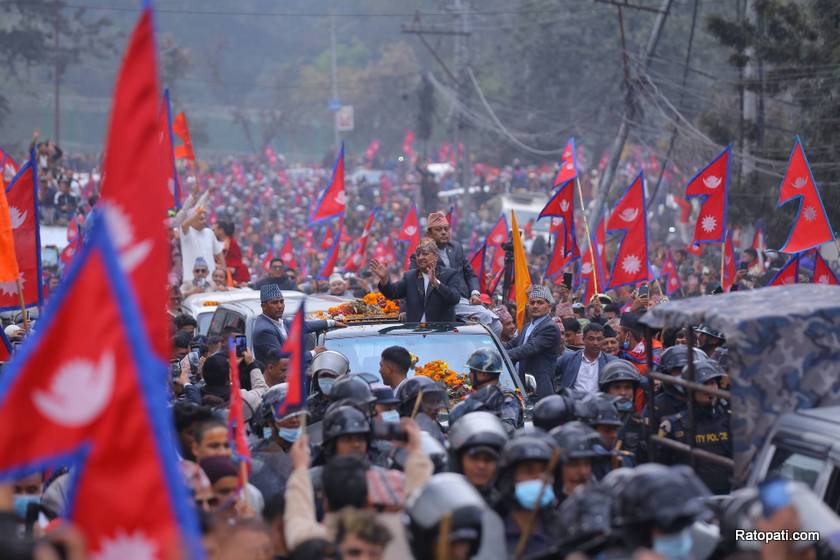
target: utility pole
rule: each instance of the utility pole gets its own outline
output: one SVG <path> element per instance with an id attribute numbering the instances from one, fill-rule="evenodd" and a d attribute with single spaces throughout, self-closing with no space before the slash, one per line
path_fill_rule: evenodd
<path id="1" fill-rule="evenodd" d="M 331 14 L 330 20 L 331 56 L 331 80 L 332 96 L 331 103 L 335 103 L 339 101 L 338 92 L 337 59 L 336 41 L 335 20 L 335 15 Z M 339 154 L 341 140 L 338 125 L 337 112 L 339 108 L 335 107 L 333 111 L 334 141 L 335 153 Z"/>
<path id="2" fill-rule="evenodd" d="M 633 97 L 632 93 L 633 85 L 629 78 L 628 64 L 625 51 L 624 58 L 626 87 L 629 88 L 625 97 L 625 111 L 615 139 L 613 143 L 607 165 L 600 179 L 598 188 L 599 194 L 598 201 L 594 209 L 593 218 L 600 216 L 603 208 L 606 204 L 610 194 L 610 188 L 614 178 L 618 163 L 629 133 L 629 118 L 634 110 Z M 649 67 L 652 56 L 655 50 L 674 0 L 663 0 L 646 46 L 642 54 L 642 64 L 645 71 Z M 614 2 L 618 6 L 622 39 L 624 34 L 623 26 L 622 5 L 626 7 L 637 7 L 630 5 Z M 624 44 L 622 48 L 626 51 Z"/>

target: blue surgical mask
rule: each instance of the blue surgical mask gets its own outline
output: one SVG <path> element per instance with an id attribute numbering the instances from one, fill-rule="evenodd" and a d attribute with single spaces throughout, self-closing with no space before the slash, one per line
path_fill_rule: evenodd
<path id="1" fill-rule="evenodd" d="M 324 395 L 329 396 L 331 392 L 332 388 L 335 383 L 335 379 L 329 378 L 319 378 L 318 383 L 319 387 L 321 391 Z"/>
<path id="2" fill-rule="evenodd" d="M 528 510 L 532 510 L 536 509 L 537 501 L 544 483 L 542 479 L 536 479 L 517 483 L 515 487 L 515 496 L 521 507 Z M 546 483 L 540 501 L 540 508 L 544 508 L 551 504 L 555 499 L 555 495 L 552 486 Z"/>
<path id="3" fill-rule="evenodd" d="M 288 442 L 293 443 L 299 438 L 300 434 L 300 428 L 278 428 L 278 434 L 280 438 Z"/>
<path id="4" fill-rule="evenodd" d="M 634 408 L 634 405 L 632 401 L 626 398 L 622 397 L 615 401 L 615 405 L 619 413 L 633 412 Z"/>
<path id="5" fill-rule="evenodd" d="M 688 560 L 691 556 L 693 542 L 690 525 L 681 531 L 681 532 L 654 537 L 653 548 L 655 552 L 661 555 L 667 560 Z"/>
<path id="6" fill-rule="evenodd" d="M 398 412 L 394 410 L 388 410 L 380 413 L 379 412 L 379 416 L 384 423 L 400 423 L 400 417 Z"/>
<path id="7" fill-rule="evenodd" d="M 14 513 L 21 519 L 25 518 L 29 503 L 40 504 L 41 498 L 39 495 L 22 495 L 14 494 Z"/>
<path id="8" fill-rule="evenodd" d="M 263 428 L 263 434 L 262 439 L 266 440 L 271 439 L 272 435 L 272 430 L 270 426 L 267 426 Z"/>

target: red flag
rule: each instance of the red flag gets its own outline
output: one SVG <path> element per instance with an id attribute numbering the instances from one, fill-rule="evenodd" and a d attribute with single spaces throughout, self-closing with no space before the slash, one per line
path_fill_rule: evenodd
<path id="1" fill-rule="evenodd" d="M 12 346 L 9 340 L 6 336 L 4 331 L 0 328 L 0 363 L 4 363 L 10 361 L 12 352 Z"/>
<path id="2" fill-rule="evenodd" d="M 457 228 L 457 212 L 456 208 L 453 204 L 449 209 L 446 215 L 447 222 L 448 222 L 450 227 L 450 231 L 454 232 Z"/>
<path id="3" fill-rule="evenodd" d="M 340 226 L 338 235 L 336 235 L 333 244 L 328 253 L 327 258 L 318 273 L 317 278 L 320 279 L 327 279 L 333 273 L 339 254 L 340 241 L 344 234 L 343 226 Z"/>
<path id="4" fill-rule="evenodd" d="M 581 281 L 584 286 L 582 301 L 587 306 L 596 292 L 604 291 L 603 273 L 600 267 L 599 260 L 600 262 L 596 239 L 591 238 L 589 247 L 582 252 L 581 271 Z"/>
<path id="5" fill-rule="evenodd" d="M 370 143 L 365 152 L 365 158 L 368 164 L 372 164 L 379 150 L 381 142 L 377 138 Z"/>
<path id="6" fill-rule="evenodd" d="M 404 265 L 404 270 L 408 271 L 410 264 L 410 257 L 414 254 L 415 250 L 421 239 L 416 203 L 407 210 L 402 226 L 398 235 L 397 240 L 407 242 L 406 251 L 406 255 Z"/>
<path id="7" fill-rule="evenodd" d="M 479 280 L 479 291 L 482 293 L 486 293 L 486 276 L 485 261 L 487 246 L 484 244 L 470 257 L 469 262 L 474 273 Z"/>
<path id="8" fill-rule="evenodd" d="M 19 167 L 15 160 L 4 150 L 0 147 L 0 187 L 5 187 L 5 185 L 10 183 L 13 177 L 19 173 Z"/>
<path id="9" fill-rule="evenodd" d="M 573 136 L 567 142 L 559 162 L 559 169 L 553 183 L 554 187 L 566 184 L 577 177 L 577 168 L 575 152 L 575 141 Z"/>
<path id="10" fill-rule="evenodd" d="M 604 280 L 604 284 L 599 283 L 599 288 L 602 292 L 606 290 L 606 277 L 605 275 L 608 269 L 606 254 L 606 223 L 607 221 L 605 215 L 602 214 L 596 226 L 596 230 L 595 237 L 601 276 L 600 278 Z"/>
<path id="11" fill-rule="evenodd" d="M 799 138 L 797 137 L 782 184 L 777 208 L 793 200 L 800 199 L 800 205 L 791 231 L 785 245 L 778 251 L 788 253 L 798 253 L 834 240 L 834 235 L 828 220 L 821 198 Z"/>
<path id="12" fill-rule="evenodd" d="M 691 254 L 697 257 L 701 256 L 703 252 L 704 245 L 697 245 L 693 243 L 686 244 L 686 251 Z"/>
<path id="13" fill-rule="evenodd" d="M 665 293 L 668 297 L 682 288 L 678 271 L 671 252 L 669 249 L 661 270 L 661 277 L 663 278 L 665 285 Z"/>
<path id="14" fill-rule="evenodd" d="M 262 267 L 265 272 L 268 272 L 270 269 L 270 264 L 273 259 L 274 261 L 274 256 L 273 249 L 269 249 L 265 255 L 262 262 Z"/>
<path id="15" fill-rule="evenodd" d="M 566 181 L 555 193 L 538 215 L 538 219 L 544 217 L 551 216 L 562 220 L 562 228 L 558 228 L 563 232 L 564 239 L 568 240 L 575 227 L 574 214 L 574 181 Z M 572 243 L 564 243 L 565 252 L 563 257 L 568 256 L 573 249 Z M 553 219 L 551 230 L 558 230 Z"/>
<path id="16" fill-rule="evenodd" d="M 285 398 L 277 405 L 276 417 L 282 417 L 301 410 L 306 410 L 307 392 L 307 386 L 306 365 L 304 357 L 306 351 L 305 346 L 305 299 L 301 304 L 291 323 L 288 336 L 283 344 L 282 351 L 288 353 L 290 357 L 287 371 L 288 387 Z"/>
<path id="17" fill-rule="evenodd" d="M 790 257 L 790 258 L 768 283 L 767 286 L 778 286 L 798 283 L 799 269 L 799 260 L 800 254 L 798 253 Z"/>
<path id="18" fill-rule="evenodd" d="M 298 267 L 296 262 L 294 248 L 290 237 L 287 236 L 284 241 L 283 245 L 279 254 L 279 257 L 285 266 L 296 271 Z"/>
<path id="19" fill-rule="evenodd" d="M 688 223 L 692 211 L 692 207 L 691 203 L 684 198 L 676 195 L 672 195 L 675 202 L 680 208 L 680 223 L 684 224 Z"/>
<path id="20" fill-rule="evenodd" d="M 246 464 L 244 468 L 240 467 L 239 476 L 239 484 L 240 488 L 245 486 L 250 468 L 251 460 L 251 455 L 245 432 L 245 424 L 238 363 L 234 341 L 235 337 L 231 335 L 228 339 L 228 352 L 231 386 L 228 419 L 229 440 L 231 444 L 233 457 L 237 462 Z"/>
<path id="21" fill-rule="evenodd" d="M 723 269 L 722 288 L 724 292 L 729 292 L 735 280 L 736 268 L 736 261 L 734 248 L 731 231 L 729 231 L 726 236 L 724 244 Z"/>
<path id="22" fill-rule="evenodd" d="M 396 252 L 394 245 L 394 240 L 392 236 L 389 236 L 385 244 L 383 259 L 383 263 L 387 265 L 393 265 L 397 263 L 397 259 Z"/>
<path id="23" fill-rule="evenodd" d="M 413 146 L 415 138 L 413 131 L 410 128 L 406 133 L 402 143 L 402 148 L 403 154 L 410 160 L 408 161 L 413 161 L 415 155 L 414 153 Z"/>
<path id="24" fill-rule="evenodd" d="M 186 159 L 195 163 L 195 155 L 189 131 L 187 120 L 184 112 L 177 114 L 172 124 L 172 132 L 181 140 L 182 145 L 174 147 L 175 159 Z"/>
<path id="25" fill-rule="evenodd" d="M 818 250 L 815 254 L 815 265 L 813 279 L 813 283 L 820 284 L 836 285 L 840 284 L 837 277 L 819 252 Z"/>
<path id="26" fill-rule="evenodd" d="M 172 136 L 172 123 L 170 97 L 168 88 L 164 90 L 164 94 L 158 118 L 159 136 L 165 173 L 165 180 L 167 187 L 173 198 L 174 205 L 177 209 L 181 207 L 181 202 L 180 183 L 175 162 L 174 144 Z"/>
<path id="27" fill-rule="evenodd" d="M 722 243 L 727 233 L 726 217 L 729 177 L 729 160 L 732 146 L 728 147 L 690 180 L 686 190 L 686 198 L 704 197 L 700 210 L 694 232 L 694 243 Z"/>
<path id="28" fill-rule="evenodd" d="M 641 171 L 624 193 L 610 215 L 606 226 L 608 232 L 618 232 L 624 234 L 615 257 L 611 274 L 609 287 L 612 289 L 624 285 L 632 284 L 650 279 L 647 251 L 646 205 L 644 187 L 644 175 Z"/>
<path id="29" fill-rule="evenodd" d="M 169 374 L 161 361 L 152 353 L 135 296 L 102 221 L 98 222 L 67 277 L 50 300 L 34 336 L 26 340 L 12 362 L 4 369 L 0 395 L 0 471 L 4 479 L 13 479 L 60 466 L 73 467 L 65 511 L 84 537 L 91 558 L 108 558 L 121 553 L 127 557 L 164 558 L 184 553 L 180 546 L 187 545 L 189 557 L 203 557 L 196 516 L 180 472 L 164 383 Z M 150 25 L 148 8 L 139 25 Z"/>
<path id="30" fill-rule="evenodd" d="M 363 267 L 367 256 L 367 245 L 371 229 L 376 215 L 376 211 L 372 211 L 367 221 L 361 236 L 358 242 L 357 249 L 345 262 L 343 266 L 343 270 L 350 272 L 356 272 Z"/>
<path id="31" fill-rule="evenodd" d="M 563 233 L 559 233 L 555 238 L 554 250 L 546 270 L 546 277 L 554 277 L 564 270 L 567 266 L 577 260 L 581 256 L 574 229 Z"/>
<path id="32" fill-rule="evenodd" d="M 309 219 L 311 224 L 317 223 L 321 221 L 344 215 L 347 201 L 345 190 L 345 183 L 344 144 L 342 143 L 333 171 L 330 183 L 321 195 L 310 215 Z"/>
<path id="33" fill-rule="evenodd" d="M 495 293 L 497 289 L 499 283 L 503 277 L 504 269 L 503 267 L 502 269 L 495 273 L 488 287 L 488 291 L 487 293 L 491 295 Z"/>
<path id="34" fill-rule="evenodd" d="M 319 246 L 320 250 L 326 250 L 332 247 L 334 240 L 334 234 L 330 226 L 326 226 L 326 231 L 324 237 Z"/>
<path id="35" fill-rule="evenodd" d="M 167 191 L 158 135 L 158 111 L 159 93 L 157 76 L 155 43 L 150 9 L 146 9 L 132 35 L 117 79 L 105 154 L 102 199 L 106 218 L 120 254 L 121 261 L 130 278 L 140 303 L 145 327 L 157 356 L 170 356 L 169 317 L 165 310 L 169 301 L 168 281 L 170 246 L 165 222 L 171 197 Z"/>
<path id="36" fill-rule="evenodd" d="M 15 252 L 19 271 L 19 277 L 22 283 L 24 304 L 28 307 L 43 305 L 42 273 L 41 267 L 39 217 L 37 177 L 37 165 L 33 151 L 32 158 L 19 170 L 6 191 Z M 0 310 L 20 309 L 20 299 L 16 282 L 0 282 Z"/>
<path id="37" fill-rule="evenodd" d="M 503 214 L 497 222 L 491 231 L 489 232 L 485 242 L 488 248 L 494 248 L 499 247 L 507 241 L 508 237 L 508 227 L 506 218 Z"/>

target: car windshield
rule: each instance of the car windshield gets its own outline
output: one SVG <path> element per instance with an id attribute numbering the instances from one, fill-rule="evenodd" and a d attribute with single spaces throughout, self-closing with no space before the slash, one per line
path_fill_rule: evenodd
<path id="1" fill-rule="evenodd" d="M 813 489 L 821 471 L 824 467 L 825 461 L 789 450 L 779 446 L 774 453 L 766 478 L 781 477 L 789 480 L 800 481 L 807 485 Z"/>
<path id="2" fill-rule="evenodd" d="M 404 347 L 411 353 L 418 356 L 418 365 L 424 365 L 433 360 L 444 360 L 451 369 L 461 374 L 467 374 L 466 362 L 471 353 L 478 348 L 485 347 L 497 348 L 491 336 L 484 334 L 446 333 L 405 333 L 386 335 L 327 339 L 325 343 L 326 348 L 340 352 L 349 358 L 351 372 L 367 372 L 375 374 L 379 377 L 379 367 L 380 355 L 385 348 L 396 345 Z M 499 383 L 509 391 L 515 388 L 511 372 L 504 363 L 504 370 Z M 409 376 L 413 376 L 413 371 L 409 370 Z"/>
<path id="3" fill-rule="evenodd" d="M 209 329 L 213 314 L 212 310 L 207 312 L 199 313 L 196 318 L 198 325 L 198 334 L 206 335 Z"/>

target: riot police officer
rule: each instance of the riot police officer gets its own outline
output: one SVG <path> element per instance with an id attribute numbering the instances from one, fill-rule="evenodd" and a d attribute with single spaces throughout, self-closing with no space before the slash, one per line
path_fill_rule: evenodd
<path id="1" fill-rule="evenodd" d="M 365 413 L 368 418 L 372 418 L 375 414 L 375 410 L 376 398 L 369 384 L 358 374 L 346 374 L 337 378 L 330 392 L 329 399 L 330 403 L 338 403 L 351 404 Z"/>
<path id="2" fill-rule="evenodd" d="M 288 383 L 282 383 L 272 387 L 264 394 L 260 405 L 251 421 L 253 425 L 259 425 L 262 429 L 262 439 L 251 447 L 251 451 L 257 453 L 288 453 L 291 446 L 298 438 L 300 434 L 301 416 L 306 411 L 300 411 L 282 416 L 277 416 L 277 407 L 285 398 L 288 388 Z"/>
<path id="3" fill-rule="evenodd" d="M 349 372 L 349 361 L 346 356 L 336 351 L 326 350 L 316 355 L 312 361 L 312 370 L 311 391 L 306 403 L 311 423 L 319 422 L 323 417 L 330 402 L 329 396 L 337 379 Z"/>
<path id="4" fill-rule="evenodd" d="M 323 442 L 321 453 L 324 460 L 315 462 L 324 463 L 334 456 L 340 456 L 352 454 L 367 457 L 371 436 L 371 427 L 369 418 L 361 411 L 354 406 L 339 403 L 337 406 L 329 408 L 323 419 Z"/>
<path id="5" fill-rule="evenodd" d="M 655 410 L 657 418 L 673 415 L 685 408 L 685 391 L 683 387 L 665 383 L 655 398 Z M 688 363 L 688 347 L 684 345 L 676 345 L 667 349 L 662 353 L 658 367 L 659 372 L 680 378 L 683 370 Z M 694 360 L 706 359 L 707 355 L 700 349 L 694 347 Z"/>
<path id="6" fill-rule="evenodd" d="M 547 438 L 530 435 L 522 435 L 508 441 L 503 449 L 497 484 L 501 499 L 496 505 L 496 510 L 503 519 L 508 554 L 513 555 L 524 532 L 531 521 L 535 509 L 537 514 L 523 555 L 532 555 L 550 549 L 559 537 L 555 514 L 556 499 L 550 475 L 547 471 L 553 455 L 556 451 Z"/>
<path id="7" fill-rule="evenodd" d="M 619 532 L 627 550 L 633 551 L 641 547 L 648 548 L 666 559 L 694 558 L 691 526 L 706 513 L 705 499 L 709 496 L 708 490 L 689 467 L 682 466 L 668 467 L 654 462 L 631 470 L 628 479 L 621 484 L 614 502 L 613 513 L 613 527 Z"/>
<path id="8" fill-rule="evenodd" d="M 730 429 L 730 414 L 727 408 L 720 403 L 716 397 L 699 391 L 693 391 L 694 411 L 694 442 L 689 441 L 689 428 L 686 408 L 677 413 L 663 418 L 659 428 L 660 434 L 714 454 L 731 458 L 733 453 Z M 718 464 L 698 459 L 695 463 L 695 472 L 714 494 L 726 494 L 731 490 L 730 470 Z M 720 380 L 726 375 L 720 366 L 712 360 L 705 359 L 694 361 L 694 374 L 696 383 L 712 387 L 719 387 Z M 662 462 L 688 462 L 689 458 L 686 454 L 664 453 Z M 687 376 L 687 367 L 683 376 Z"/>
<path id="9" fill-rule="evenodd" d="M 489 504 L 493 504 L 498 497 L 493 490 L 502 449 L 509 438 L 500 420 L 493 414 L 483 411 L 476 411 L 461 418 L 450 430 L 448 435 L 450 454 L 450 464 L 453 471 L 460 473 L 478 490 Z"/>
<path id="10" fill-rule="evenodd" d="M 501 356 L 492 348 L 487 347 L 477 349 L 469 356 L 466 366 L 469 370 L 470 381 L 474 392 L 463 401 L 457 405 L 450 416 L 450 422 L 454 424 L 459 418 L 471 412 L 483 410 L 493 413 L 502 421 L 508 434 L 512 434 L 517 428 L 524 426 L 524 409 L 522 403 L 514 392 L 509 391 L 499 386 L 499 378 L 502 372 L 503 365 Z"/>
<path id="11" fill-rule="evenodd" d="M 594 481 L 593 470 L 593 465 L 603 461 L 609 461 L 612 456 L 604 447 L 600 436 L 597 431 L 580 421 L 574 421 L 554 429 L 550 433 L 560 452 L 560 458 L 555 475 L 555 493 L 561 503 L 579 487 L 587 485 Z"/>
<path id="12" fill-rule="evenodd" d="M 580 402 L 577 408 L 580 421 L 595 429 L 601 437 L 602 444 L 606 450 L 613 453 L 615 465 L 610 461 L 597 461 L 593 466 L 593 474 L 597 480 L 601 479 L 615 466 L 635 466 L 635 458 L 632 453 L 622 449 L 619 443 L 619 432 L 624 424 L 620 417 L 613 397 L 600 392 L 591 394 L 587 398 Z"/>
<path id="13" fill-rule="evenodd" d="M 411 417 L 414 413 L 414 419 L 422 430 L 436 438 L 441 444 L 445 443 L 445 438 L 438 420 L 438 415 L 441 410 L 448 410 L 449 406 L 448 394 L 444 385 L 425 376 L 415 376 L 404 380 L 398 393 L 400 401 L 398 410 L 401 417 Z"/>
<path id="14" fill-rule="evenodd" d="M 641 377 L 635 367 L 629 361 L 617 359 L 604 366 L 599 373 L 599 389 L 613 398 L 623 424 L 619 430 L 616 448 L 632 452 L 635 458 L 635 464 L 639 464 L 647 461 L 647 447 L 644 418 L 635 412 L 633 398 L 641 383 Z"/>
<path id="15" fill-rule="evenodd" d="M 707 356 L 711 356 L 717 348 L 722 347 L 725 343 L 725 336 L 719 331 L 713 329 L 708 325 L 702 324 L 694 328 L 695 333 L 697 333 L 698 346 L 705 352 Z"/>

